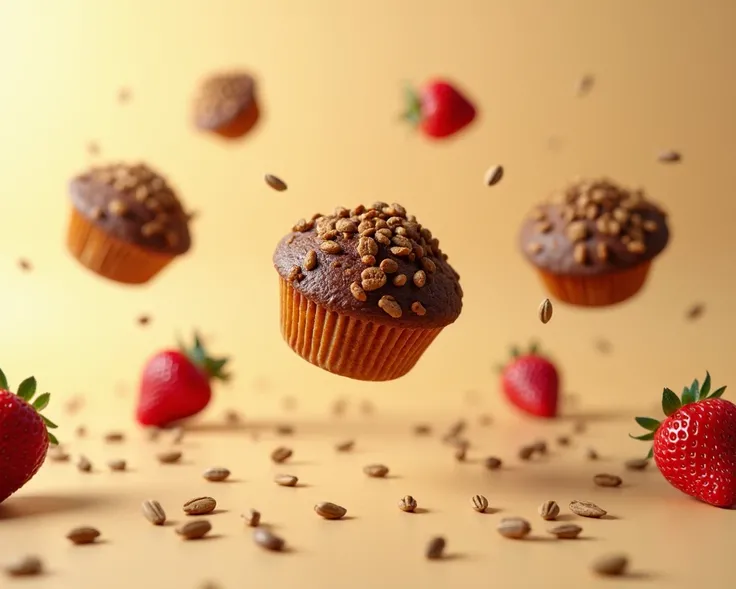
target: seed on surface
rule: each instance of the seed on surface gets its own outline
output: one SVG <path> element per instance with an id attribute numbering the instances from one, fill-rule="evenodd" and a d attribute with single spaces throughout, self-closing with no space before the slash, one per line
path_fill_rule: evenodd
<path id="1" fill-rule="evenodd" d="M 580 526 L 573 524 L 563 524 L 549 530 L 547 532 L 555 536 L 559 539 L 573 539 L 577 538 L 582 531 L 582 529 Z"/>
<path id="2" fill-rule="evenodd" d="M 5 572 L 10 576 L 16 577 L 25 576 L 33 576 L 41 574 L 43 571 L 43 566 L 42 562 L 38 557 L 29 555 L 9 564 L 5 568 Z"/>
<path id="3" fill-rule="evenodd" d="M 595 485 L 602 487 L 619 487 L 622 483 L 622 478 L 616 475 L 606 474 L 598 474 L 593 477 Z"/>
<path id="4" fill-rule="evenodd" d="M 545 520 L 550 521 L 556 519 L 560 512 L 560 507 L 554 500 L 549 500 L 544 502 L 539 506 L 538 511 L 539 515 Z"/>
<path id="5" fill-rule="evenodd" d="M 595 573 L 606 576 L 617 576 L 621 575 L 625 572 L 628 565 L 628 558 L 624 555 L 620 554 L 604 555 L 592 563 L 592 568 Z"/>
<path id="6" fill-rule="evenodd" d="M 466 439 L 458 442 L 457 447 L 454 454 L 455 459 L 459 462 L 463 462 L 466 460 L 469 444 Z"/>
<path id="7" fill-rule="evenodd" d="M 315 505 L 314 509 L 316 513 L 325 519 L 332 520 L 340 519 L 347 514 L 347 510 L 343 507 L 330 502 L 322 502 Z"/>
<path id="8" fill-rule="evenodd" d="M 503 518 L 497 526 L 497 530 L 503 537 L 514 539 L 521 539 L 525 537 L 530 533 L 531 529 L 529 522 L 522 518 L 514 517 L 510 518 Z"/>
<path id="9" fill-rule="evenodd" d="M 546 441 L 542 440 L 537 440 L 539 441 L 534 442 L 531 446 L 535 452 L 541 455 L 547 454 L 548 449 Z"/>
<path id="10" fill-rule="evenodd" d="M 348 452 L 353 449 L 355 444 L 354 440 L 347 440 L 336 444 L 335 449 L 339 452 Z"/>
<path id="11" fill-rule="evenodd" d="M 474 510 L 480 513 L 484 513 L 488 506 L 488 501 L 486 497 L 482 495 L 474 495 L 471 499 L 471 503 Z"/>
<path id="12" fill-rule="evenodd" d="M 586 429 L 587 429 L 587 425 L 585 421 L 580 420 L 575 422 L 573 431 L 575 432 L 573 433 L 580 434 L 585 433 Z"/>
<path id="13" fill-rule="evenodd" d="M 562 435 L 557 438 L 557 443 L 561 446 L 565 446 L 565 447 L 570 445 L 570 439 L 568 436 Z"/>
<path id="14" fill-rule="evenodd" d="M 227 468 L 221 467 L 213 467 L 204 471 L 203 476 L 206 480 L 213 482 L 219 482 L 224 481 L 230 476 L 230 472 Z"/>
<path id="15" fill-rule="evenodd" d="M 172 451 L 165 451 L 157 454 L 158 461 L 162 464 L 171 464 L 179 462 L 182 456 L 182 451 L 170 450 Z"/>
<path id="16" fill-rule="evenodd" d="M 147 520 L 154 525 L 163 525 L 166 521 L 166 515 L 161 505 L 158 501 L 149 499 L 142 502 L 141 509 L 142 513 Z"/>
<path id="17" fill-rule="evenodd" d="M 646 469 L 649 464 L 649 460 L 645 459 L 630 459 L 625 462 L 625 467 L 629 470 L 639 471 Z"/>
<path id="18" fill-rule="evenodd" d="M 585 74 L 578 80 L 577 84 L 576 93 L 578 97 L 582 97 L 586 95 L 591 91 L 593 87 L 595 82 L 595 77 L 591 74 Z"/>
<path id="19" fill-rule="evenodd" d="M 50 446 L 47 453 L 47 457 L 51 460 L 59 462 L 67 462 L 70 458 L 70 454 L 63 450 L 62 446 Z"/>
<path id="20" fill-rule="evenodd" d="M 288 189 L 287 184 L 282 180 L 276 176 L 269 174 L 264 175 L 264 179 L 268 186 L 275 190 L 280 192 Z"/>
<path id="21" fill-rule="evenodd" d="M 81 472 L 89 473 L 92 469 L 92 465 L 90 461 L 84 456 L 80 456 L 77 463 L 77 469 Z"/>
<path id="22" fill-rule="evenodd" d="M 690 306 L 686 313 L 686 319 L 692 321 L 699 319 L 703 314 L 705 310 L 705 304 L 697 303 Z"/>
<path id="23" fill-rule="evenodd" d="M 411 496 L 407 495 L 400 500 L 398 504 L 399 509 L 405 512 L 414 512 L 417 507 L 417 503 L 415 499 Z"/>
<path id="24" fill-rule="evenodd" d="M 446 540 L 442 537 L 437 536 L 431 539 L 427 547 L 426 552 L 426 558 L 430 560 L 437 560 L 442 558 L 446 545 Z"/>
<path id="25" fill-rule="evenodd" d="M 662 163 L 676 163 L 681 161 L 682 157 L 680 153 L 676 151 L 672 150 L 668 150 L 661 152 L 658 156 L 658 161 Z"/>
<path id="26" fill-rule="evenodd" d="M 487 170 L 484 175 L 484 183 L 489 187 L 494 185 L 498 183 L 502 179 L 504 172 L 504 168 L 500 165 L 494 165 Z"/>
<path id="27" fill-rule="evenodd" d="M 501 459 L 492 456 L 485 459 L 484 462 L 485 467 L 489 470 L 496 470 L 501 468 L 502 464 Z"/>
<path id="28" fill-rule="evenodd" d="M 540 305 L 538 309 L 538 316 L 540 320 L 543 324 L 547 324 L 552 317 L 553 311 L 553 306 L 551 302 L 548 298 L 545 298 Z"/>
<path id="29" fill-rule="evenodd" d="M 413 429 L 415 435 L 421 436 L 430 435 L 432 431 L 431 425 L 425 424 L 416 424 Z"/>
<path id="30" fill-rule="evenodd" d="M 190 521 L 181 525 L 176 528 L 176 533 L 182 536 L 187 540 L 192 540 L 199 539 L 206 535 L 213 528 L 208 520 L 196 520 L 194 521 Z"/>
<path id="31" fill-rule="evenodd" d="M 280 551 L 284 548 L 285 542 L 282 538 L 274 534 L 268 529 L 262 527 L 258 527 L 254 530 L 253 537 L 254 542 L 259 546 L 267 550 L 274 551 Z"/>
<path id="32" fill-rule="evenodd" d="M 293 454 L 293 452 L 290 448 L 282 447 L 277 447 L 271 454 L 271 460 L 275 463 L 279 464 L 284 462 L 290 458 Z"/>
<path id="33" fill-rule="evenodd" d="M 250 509 L 248 512 L 241 515 L 247 525 L 251 527 L 257 527 L 260 523 L 261 517 L 261 513 L 254 509 Z"/>
<path id="34" fill-rule="evenodd" d="M 296 486 L 298 481 L 298 477 L 291 475 L 283 474 L 279 474 L 274 477 L 274 481 L 281 486 L 292 487 Z"/>
<path id="35" fill-rule="evenodd" d="M 202 515 L 211 513 L 215 509 L 217 504 L 215 498 L 204 496 L 202 497 L 194 498 L 184 503 L 183 508 L 184 512 L 188 515 Z"/>
<path id="36" fill-rule="evenodd" d="M 125 471 L 127 466 L 126 460 L 121 459 L 110 459 L 107 464 L 111 471 Z"/>
<path id="37" fill-rule="evenodd" d="M 606 511 L 595 504 L 591 502 L 578 500 L 574 500 L 570 502 L 569 507 L 570 511 L 575 514 L 584 517 L 595 518 L 599 518 L 607 514 L 607 511 Z"/>
<path id="38" fill-rule="evenodd" d="M 105 435 L 104 440 L 109 443 L 115 443 L 124 441 L 125 437 L 122 432 L 110 432 Z"/>
<path id="39" fill-rule="evenodd" d="M 598 460 L 599 456 L 596 450 L 592 448 L 588 448 L 586 451 L 586 456 L 588 460 Z"/>
<path id="40" fill-rule="evenodd" d="M 526 446 L 523 446 L 519 451 L 518 455 L 521 460 L 526 461 L 531 459 L 535 452 L 535 447 L 530 445 Z"/>
<path id="41" fill-rule="evenodd" d="M 386 476 L 389 472 L 389 468 L 384 465 L 380 464 L 372 464 L 364 467 L 363 469 L 364 473 L 370 477 L 377 478 L 382 478 Z"/>
<path id="42" fill-rule="evenodd" d="M 100 532 L 95 528 L 87 526 L 83 526 L 72 529 L 66 536 L 73 544 L 78 545 L 88 544 L 92 543 L 100 536 Z"/>

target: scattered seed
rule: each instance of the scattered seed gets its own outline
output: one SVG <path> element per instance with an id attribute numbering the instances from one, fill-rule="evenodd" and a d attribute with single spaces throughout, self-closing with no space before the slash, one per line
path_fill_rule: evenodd
<path id="1" fill-rule="evenodd" d="M 279 486 L 294 487 L 298 481 L 298 477 L 291 475 L 284 474 L 280 474 L 275 476 L 274 480 Z"/>
<path id="2" fill-rule="evenodd" d="M 593 87 L 595 82 L 595 77 L 591 74 L 585 74 L 578 80 L 576 89 L 576 93 L 578 97 L 582 97 L 586 95 L 591 91 Z"/>
<path id="3" fill-rule="evenodd" d="M 20 258 L 18 261 L 18 265 L 21 270 L 27 272 L 31 271 L 32 269 L 32 265 L 29 260 L 28 260 L 24 258 Z"/>
<path id="4" fill-rule="evenodd" d="M 459 438 L 465 430 L 467 426 L 467 422 L 464 420 L 458 420 L 449 428 L 447 432 L 443 437 L 443 442 L 452 442 Z"/>
<path id="5" fill-rule="evenodd" d="M 647 459 L 630 459 L 625 462 L 625 467 L 629 470 L 639 471 L 646 469 L 650 461 Z"/>
<path id="6" fill-rule="evenodd" d="M 277 447 L 271 454 L 271 460 L 275 463 L 283 463 L 291 457 L 293 453 L 291 449 L 284 447 Z"/>
<path id="7" fill-rule="evenodd" d="M 539 506 L 538 511 L 539 514 L 544 520 L 551 521 L 556 519 L 560 512 L 560 507 L 554 500 L 549 500 L 544 502 Z"/>
<path id="8" fill-rule="evenodd" d="M 106 462 L 111 471 L 125 471 L 127 466 L 126 460 L 121 459 L 113 459 Z"/>
<path id="9" fill-rule="evenodd" d="M 546 455 L 548 451 L 547 441 L 542 440 L 538 440 L 531 445 L 531 447 L 535 453 L 542 455 Z"/>
<path id="10" fill-rule="evenodd" d="M 601 338 L 595 341 L 595 346 L 598 351 L 603 354 L 609 354 L 612 350 L 612 344 L 608 340 Z"/>
<path id="11" fill-rule="evenodd" d="M 336 444 L 335 449 L 339 452 L 348 452 L 353 449 L 355 444 L 354 440 L 347 440 Z"/>
<path id="12" fill-rule="evenodd" d="M 682 157 L 680 153 L 676 151 L 672 150 L 665 150 L 667 151 L 660 152 L 657 158 L 659 162 L 664 163 L 677 163 L 681 161 Z"/>
<path id="13" fill-rule="evenodd" d="M 26 556 L 14 562 L 9 564 L 5 567 L 5 572 L 10 576 L 16 577 L 25 576 L 33 576 L 41 574 L 43 570 L 43 565 L 40 559 L 35 556 Z"/>
<path id="14" fill-rule="evenodd" d="M 231 473 L 227 468 L 221 467 L 213 467 L 204 471 L 203 476 L 205 479 L 211 482 L 220 482 L 225 481 L 229 477 Z"/>
<path id="15" fill-rule="evenodd" d="M 525 537 L 530 533 L 531 529 L 529 522 L 522 518 L 514 517 L 510 518 L 503 518 L 497 526 L 497 530 L 503 537 L 514 539 L 521 539 Z"/>
<path id="16" fill-rule="evenodd" d="M 276 176 L 270 174 L 266 174 L 264 178 L 268 186 L 275 190 L 280 192 L 288 189 L 287 184 L 282 180 Z"/>
<path id="17" fill-rule="evenodd" d="M 494 165 L 487 170 L 484 175 L 484 182 L 488 187 L 493 186 L 500 182 L 503 177 L 504 173 L 504 168 L 500 165 Z"/>
<path id="18" fill-rule="evenodd" d="M 184 427 L 177 427 L 172 430 L 172 440 L 171 440 L 173 444 L 179 444 L 182 442 L 185 432 Z"/>
<path id="19" fill-rule="evenodd" d="M 593 477 L 595 485 L 602 487 L 619 487 L 622 483 L 622 478 L 616 475 L 606 474 L 598 474 Z"/>
<path id="20" fill-rule="evenodd" d="M 130 89 L 125 87 L 123 87 L 118 90 L 117 98 L 119 103 L 124 104 L 131 100 L 132 93 Z"/>
<path id="21" fill-rule="evenodd" d="M 364 473 L 370 477 L 377 478 L 383 478 L 389 473 L 389 468 L 384 465 L 380 464 L 372 464 L 364 467 L 363 469 Z"/>
<path id="22" fill-rule="evenodd" d="M 183 511 L 188 515 L 202 515 L 211 513 L 215 509 L 217 504 L 215 498 L 204 496 L 191 499 L 183 504 Z"/>
<path id="23" fill-rule="evenodd" d="M 50 446 L 47 455 L 50 460 L 60 462 L 66 462 L 70 460 L 70 455 L 60 446 Z"/>
<path id="24" fill-rule="evenodd" d="M 161 429 L 154 426 L 146 428 L 145 432 L 146 434 L 146 438 L 150 441 L 155 441 L 159 439 L 161 431 Z"/>
<path id="25" fill-rule="evenodd" d="M 176 533 L 184 537 L 185 540 L 193 540 L 202 538 L 211 531 L 212 527 L 209 521 L 200 519 L 201 520 L 190 521 L 183 524 L 176 528 Z"/>
<path id="26" fill-rule="evenodd" d="M 474 510 L 480 513 L 484 513 L 488 507 L 489 503 L 486 497 L 482 495 L 474 495 L 471 499 L 471 503 Z"/>
<path id="27" fill-rule="evenodd" d="M 162 464 L 171 464 L 179 462 L 182 457 L 182 451 L 170 450 L 172 451 L 165 451 L 157 454 L 158 461 Z"/>
<path id="28" fill-rule="evenodd" d="M 426 424 L 418 424 L 414 426 L 414 434 L 420 436 L 430 435 L 432 431 L 431 426 Z"/>
<path id="29" fill-rule="evenodd" d="M 75 432 L 78 438 L 79 437 L 85 437 L 87 433 L 87 429 L 85 426 L 81 425 L 76 428 Z"/>
<path id="30" fill-rule="evenodd" d="M 149 499 L 142 502 L 141 507 L 142 515 L 151 523 L 158 526 L 163 525 L 166 521 L 166 515 L 161 505 L 158 501 Z"/>
<path id="31" fill-rule="evenodd" d="M 686 315 L 686 319 L 693 321 L 699 319 L 703 314 L 705 310 L 705 305 L 698 303 L 693 305 L 687 310 Z"/>
<path id="32" fill-rule="evenodd" d="M 276 426 L 275 430 L 277 435 L 284 436 L 289 436 L 294 434 L 295 430 L 293 426 L 286 424 L 282 424 Z"/>
<path id="33" fill-rule="evenodd" d="M 80 456 L 77 463 L 77 468 L 80 472 L 84 472 L 86 473 L 91 472 L 92 468 L 91 462 L 84 456 Z"/>
<path id="34" fill-rule="evenodd" d="M 325 519 L 332 520 L 340 519 L 347 514 L 347 510 L 343 507 L 330 502 L 322 502 L 315 505 L 314 509 L 316 513 Z"/>
<path id="35" fill-rule="evenodd" d="M 596 450 L 592 448 L 588 448 L 586 452 L 586 456 L 588 460 L 598 460 L 599 456 Z"/>
<path id="36" fill-rule="evenodd" d="M 399 509 L 405 512 L 414 512 L 417 507 L 417 502 L 411 495 L 407 495 L 400 500 L 398 504 Z"/>
<path id="37" fill-rule="evenodd" d="M 501 458 L 493 457 L 489 457 L 484 460 L 485 467 L 489 470 L 496 470 L 501 468 L 502 464 Z"/>
<path id="38" fill-rule="evenodd" d="M 455 459 L 459 462 L 463 462 L 466 460 L 469 444 L 466 440 L 458 441 L 458 444 L 454 454 Z"/>
<path id="39" fill-rule="evenodd" d="M 612 555 L 607 555 L 600 557 L 592 563 L 592 568 L 595 573 L 606 576 L 618 576 L 624 573 L 628 565 L 628 559 L 625 555 L 616 554 Z"/>
<path id="40" fill-rule="evenodd" d="M 538 309 L 538 316 L 540 321 L 544 324 L 548 323 L 552 317 L 553 311 L 553 306 L 551 302 L 548 298 L 545 298 L 540 305 Z"/>
<path id="41" fill-rule="evenodd" d="M 261 513 L 255 509 L 251 509 L 246 513 L 242 514 L 241 516 L 244 520 L 247 526 L 253 527 L 257 527 L 260 523 L 261 517 Z"/>
<path id="42" fill-rule="evenodd" d="M 580 526 L 573 524 L 564 524 L 551 529 L 547 532 L 555 536 L 559 539 L 573 539 L 577 538 L 582 531 L 582 529 Z"/>
<path id="43" fill-rule="evenodd" d="M 575 514 L 584 517 L 595 518 L 599 518 L 607 514 L 607 511 L 606 511 L 595 504 L 587 501 L 574 500 L 570 502 L 569 507 L 570 511 Z"/>
<path id="44" fill-rule="evenodd" d="M 520 460 L 526 461 L 531 459 L 535 452 L 535 447 L 531 445 L 523 446 L 519 451 L 518 455 Z"/>
<path id="45" fill-rule="evenodd" d="M 568 436 L 562 435 L 557 438 L 557 443 L 561 446 L 565 446 L 565 447 L 570 445 L 570 439 Z"/>
<path id="46" fill-rule="evenodd" d="M 268 529 L 260 527 L 256 527 L 253 534 L 253 541 L 259 546 L 270 551 L 280 551 L 284 548 L 285 542 L 282 538 L 274 534 Z"/>
<path id="47" fill-rule="evenodd" d="M 442 558 L 446 545 L 446 540 L 442 537 L 433 537 L 430 541 L 427 547 L 426 552 L 426 558 L 430 560 L 437 560 Z"/>
<path id="48" fill-rule="evenodd" d="M 483 414 L 479 416 L 478 420 L 478 424 L 482 427 L 486 427 L 492 424 L 493 420 L 491 416 L 487 414 Z"/>
<path id="49" fill-rule="evenodd" d="M 72 529 L 66 536 L 73 544 L 77 545 L 92 544 L 100 536 L 100 532 L 95 528 L 87 526 L 82 526 Z"/>

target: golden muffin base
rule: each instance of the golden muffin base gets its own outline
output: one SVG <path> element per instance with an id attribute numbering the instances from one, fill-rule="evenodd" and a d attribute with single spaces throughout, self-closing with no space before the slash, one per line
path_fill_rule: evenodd
<path id="1" fill-rule="evenodd" d="M 80 263 L 100 276 L 125 284 L 140 284 L 148 282 L 174 259 L 175 255 L 149 251 L 130 243 L 125 242 L 107 234 L 73 208 L 67 231 L 67 246 L 69 250 Z"/>
<path id="2" fill-rule="evenodd" d="M 281 329 L 284 339 L 297 354 L 309 362 L 334 374 L 364 381 L 386 381 L 399 378 L 409 372 L 443 328 L 418 328 L 394 327 L 361 320 L 352 316 L 331 311 L 309 300 L 291 286 L 289 282 L 280 277 Z"/>
<path id="3" fill-rule="evenodd" d="M 538 269 L 539 274 L 546 288 L 555 299 L 573 305 L 591 307 L 603 307 L 613 305 L 624 301 L 632 297 L 641 290 L 645 283 L 652 263 L 648 261 L 637 265 L 627 270 L 619 271 L 596 276 L 577 276 L 559 275 Z"/>

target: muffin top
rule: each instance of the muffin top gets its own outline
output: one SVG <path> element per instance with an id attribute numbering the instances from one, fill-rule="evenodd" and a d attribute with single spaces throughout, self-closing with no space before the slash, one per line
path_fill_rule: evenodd
<path id="1" fill-rule="evenodd" d="M 174 255 L 182 254 L 189 250 L 191 241 L 188 225 L 190 217 L 183 209 L 177 197 L 164 178 L 144 164 L 115 164 L 93 168 L 73 179 L 70 185 L 71 200 L 77 211 L 111 236 L 153 251 Z"/>
<path id="2" fill-rule="evenodd" d="M 433 328 L 445 326 L 455 321 L 461 312 L 463 294 L 458 281 L 460 277 L 447 262 L 447 257 L 440 249 L 438 240 L 400 205 L 376 202 L 369 209 L 361 205 L 351 210 L 339 206 L 332 215 L 315 214 L 310 221 L 300 220 L 278 245 L 273 258 L 274 264 L 280 275 L 305 297 L 329 310 L 392 326 Z"/>
<path id="3" fill-rule="evenodd" d="M 255 81 L 250 75 L 243 73 L 226 73 L 214 75 L 204 80 L 194 101 L 194 120 L 197 127 L 207 130 L 215 130 L 231 122 L 253 104 L 255 99 Z"/>
<path id="4" fill-rule="evenodd" d="M 666 247 L 669 237 L 665 213 L 655 204 L 647 200 L 642 190 L 629 190 L 604 179 L 577 180 L 568 185 L 560 200 L 535 207 L 521 228 L 520 245 L 527 258 L 540 269 L 562 275 L 591 276 L 628 269 L 652 259 Z"/>

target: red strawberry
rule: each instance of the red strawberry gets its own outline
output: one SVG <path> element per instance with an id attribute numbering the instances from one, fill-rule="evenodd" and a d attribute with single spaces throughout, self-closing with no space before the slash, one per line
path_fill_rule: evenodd
<path id="1" fill-rule="evenodd" d="M 653 446 L 649 454 L 666 480 L 673 486 L 686 494 L 718 507 L 730 507 L 736 505 L 736 405 L 720 397 L 727 387 L 722 387 L 710 394 L 711 378 L 707 371 L 702 386 L 695 379 L 690 387 L 684 387 L 681 399 L 668 387 L 663 390 L 662 405 L 666 418 L 661 422 L 651 418 L 637 417 L 635 421 L 649 432 L 634 439 L 648 441 L 653 440 Z"/>
<path id="2" fill-rule="evenodd" d="M 408 106 L 403 118 L 418 127 L 426 136 L 436 139 L 442 139 L 455 134 L 472 122 L 476 116 L 476 110 L 472 103 L 449 82 L 441 80 L 435 80 L 424 85 L 419 93 L 410 88 L 406 89 Z"/>
<path id="3" fill-rule="evenodd" d="M 0 370 L 0 504 L 6 499 L 22 487 L 38 472 L 44 461 L 50 444 L 58 444 L 57 439 L 47 430 L 58 427 L 39 413 L 49 404 L 50 393 L 43 393 L 34 400 L 37 384 L 34 377 L 27 378 L 19 386 L 16 394 L 10 392 L 5 374 Z"/>
<path id="4" fill-rule="evenodd" d="M 511 403 L 523 411 L 532 415 L 540 417 L 555 417 L 557 413 L 560 380 L 558 372 L 554 364 L 548 359 L 538 354 L 537 346 L 533 344 L 528 352 L 523 354 L 516 348 L 512 348 L 512 360 L 501 370 L 501 386 L 506 396 Z"/>
<path id="5" fill-rule="evenodd" d="M 195 333 L 194 348 L 188 349 L 181 345 L 178 350 L 166 350 L 158 353 L 149 360 L 144 368 L 141 380 L 136 418 L 141 425 L 162 427 L 177 421 L 197 414 L 207 406 L 211 398 L 211 382 L 214 378 L 225 382 L 230 377 L 223 370 L 229 358 L 209 358 L 200 339 Z"/>

